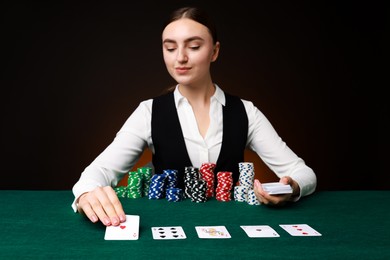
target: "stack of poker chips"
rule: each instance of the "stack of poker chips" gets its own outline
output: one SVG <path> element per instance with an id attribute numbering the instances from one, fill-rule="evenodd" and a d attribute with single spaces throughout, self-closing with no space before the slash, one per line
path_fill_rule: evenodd
<path id="1" fill-rule="evenodd" d="M 207 184 L 206 195 L 208 198 L 214 196 L 214 178 L 215 178 L 214 174 L 214 170 L 216 166 L 216 164 L 214 163 L 203 163 L 200 168 L 200 175 L 203 180 L 205 180 Z"/>
<path id="2" fill-rule="evenodd" d="M 165 196 L 168 201 L 174 202 L 181 201 L 183 196 L 182 191 L 183 190 L 177 187 L 178 181 L 178 171 L 169 169 L 167 170 L 163 170 L 163 174 L 167 176 L 166 177 Z"/>
<path id="3" fill-rule="evenodd" d="M 153 174 L 153 171 L 151 167 L 141 167 L 136 170 L 141 173 L 142 179 L 142 196 L 148 196 L 148 194 L 151 178 Z"/>
<path id="4" fill-rule="evenodd" d="M 128 192 L 127 195 L 128 198 L 138 198 L 142 197 L 142 176 L 140 172 L 138 171 L 130 171 L 129 173 L 127 191 Z"/>
<path id="5" fill-rule="evenodd" d="M 191 186 L 191 201 L 194 202 L 199 203 L 208 201 L 207 200 L 206 192 L 207 190 L 207 182 L 204 180 L 200 178 L 201 179 L 193 180 L 192 179 Z"/>
<path id="6" fill-rule="evenodd" d="M 216 199 L 219 201 L 231 201 L 231 191 L 233 187 L 233 183 L 232 172 L 224 171 L 222 171 L 217 173 L 217 180 L 216 195 Z"/>
<path id="7" fill-rule="evenodd" d="M 193 185 L 193 181 L 196 180 L 198 180 L 200 175 L 199 172 L 199 168 L 198 168 L 191 166 L 187 166 L 189 167 L 185 167 L 184 174 L 184 198 L 188 198 L 190 199 L 192 195 L 191 193 L 191 189 Z"/>
<path id="8" fill-rule="evenodd" d="M 234 197 L 235 201 L 242 202 L 246 202 L 251 205 L 259 205 L 260 203 L 257 199 L 253 189 L 254 177 L 255 176 L 254 167 L 253 163 L 249 162 L 243 162 L 239 163 L 239 173 L 240 171 L 239 180 L 239 185 L 235 186 L 234 189 Z"/>
<path id="9" fill-rule="evenodd" d="M 164 191 L 165 193 L 165 180 L 167 176 L 164 174 L 154 174 L 151 178 L 150 185 L 148 193 L 148 198 L 151 199 L 160 199 L 164 197 L 165 196 Z"/>
<path id="10" fill-rule="evenodd" d="M 168 201 L 175 202 L 182 200 L 183 194 L 182 189 L 176 187 L 178 183 L 178 171 L 176 170 L 166 169 L 168 170 L 163 170 L 163 174 L 156 174 L 152 176 L 149 188 L 148 197 L 150 199 L 161 199 L 165 197 Z"/>
<path id="11" fill-rule="evenodd" d="M 207 187 L 207 182 L 203 179 L 202 179 L 198 168 L 191 166 L 187 166 L 189 167 L 185 167 L 184 176 L 184 197 L 188 199 L 191 199 L 192 202 L 198 202 L 196 203 L 206 202 L 207 200 L 207 193 L 206 195 Z"/>
<path id="12" fill-rule="evenodd" d="M 141 167 L 134 171 L 130 171 L 128 174 L 128 185 L 126 186 L 121 186 L 117 187 L 114 189 L 118 197 L 125 198 L 139 198 L 148 194 L 149 185 L 152 174 L 152 168 L 148 167 Z"/>
<path id="13" fill-rule="evenodd" d="M 166 197 L 167 201 L 173 202 L 177 202 L 182 200 L 183 197 L 183 193 L 182 189 L 174 187 L 171 187 L 166 189 Z"/>

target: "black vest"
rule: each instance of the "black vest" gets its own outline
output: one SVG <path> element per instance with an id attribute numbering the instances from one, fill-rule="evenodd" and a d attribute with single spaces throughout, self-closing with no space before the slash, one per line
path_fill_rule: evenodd
<path id="1" fill-rule="evenodd" d="M 186 147 L 174 100 L 173 92 L 153 98 L 151 126 L 151 131 L 152 139 L 155 151 L 152 158 L 155 171 L 158 174 L 167 169 L 173 169 L 178 170 L 179 174 L 178 187 L 184 187 L 184 169 L 188 166 L 192 166 Z M 223 109 L 223 136 L 221 150 L 214 171 L 215 175 L 220 171 L 229 171 L 233 173 L 233 182 L 237 183 L 239 175 L 238 163 L 244 161 L 244 152 L 246 145 L 248 130 L 248 120 L 244 105 L 239 97 L 233 96 L 225 93 L 226 103 Z"/>

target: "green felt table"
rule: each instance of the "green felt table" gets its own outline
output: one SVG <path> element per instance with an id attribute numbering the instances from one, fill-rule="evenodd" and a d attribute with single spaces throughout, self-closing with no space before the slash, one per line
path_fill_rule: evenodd
<path id="1" fill-rule="evenodd" d="M 70 206 L 73 199 L 72 191 L 31 191 L 1 190 L 0 195 L 0 259 L 224 259 L 228 258 L 246 259 L 390 259 L 390 191 L 339 191 L 317 192 L 310 196 L 281 208 L 275 208 L 264 206 L 253 206 L 246 203 L 233 201 L 223 202 L 211 199 L 203 203 L 197 203 L 186 200 L 179 202 L 169 202 L 165 199 L 153 200 L 146 198 L 133 199 L 121 198 L 126 214 L 140 215 L 140 235 L 138 240 L 124 241 L 104 241 L 105 228 L 101 223 L 93 224 L 80 214 L 74 213 Z M 188 239 L 174 240 L 154 240 L 151 231 L 152 226 L 182 226 Z M 199 239 L 194 226 L 215 226 L 225 225 L 231 235 L 230 239 Z M 239 225 L 270 225 L 279 233 L 280 237 L 270 238 L 249 238 Z M 278 224 L 308 224 L 321 233 L 318 237 L 298 237 L 292 236 L 282 229 Z"/>

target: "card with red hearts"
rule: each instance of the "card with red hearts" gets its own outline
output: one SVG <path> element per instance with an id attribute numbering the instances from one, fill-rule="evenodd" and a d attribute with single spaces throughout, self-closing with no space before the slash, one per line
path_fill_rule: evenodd
<path id="1" fill-rule="evenodd" d="M 139 227 L 140 219 L 138 215 L 126 215 L 126 221 L 117 226 L 108 226 L 107 225 L 104 239 L 107 240 L 138 240 L 139 236 Z"/>
<path id="2" fill-rule="evenodd" d="M 317 231 L 308 225 L 306 224 L 283 224 L 279 226 L 281 227 L 291 235 L 294 236 L 321 236 L 321 234 Z"/>

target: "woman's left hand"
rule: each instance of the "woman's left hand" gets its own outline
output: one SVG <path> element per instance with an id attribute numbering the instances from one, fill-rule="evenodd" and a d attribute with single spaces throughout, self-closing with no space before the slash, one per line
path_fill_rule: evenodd
<path id="1" fill-rule="evenodd" d="M 281 206 L 285 204 L 287 202 L 292 200 L 292 197 L 298 196 L 300 193 L 300 188 L 297 182 L 292 179 L 291 177 L 287 176 L 281 178 L 279 182 L 280 182 L 284 184 L 288 184 L 292 187 L 293 191 L 292 193 L 286 194 L 271 195 L 264 191 L 260 182 L 258 179 L 255 179 L 254 184 L 254 191 L 256 195 L 257 198 L 261 204 L 270 205 Z"/>

